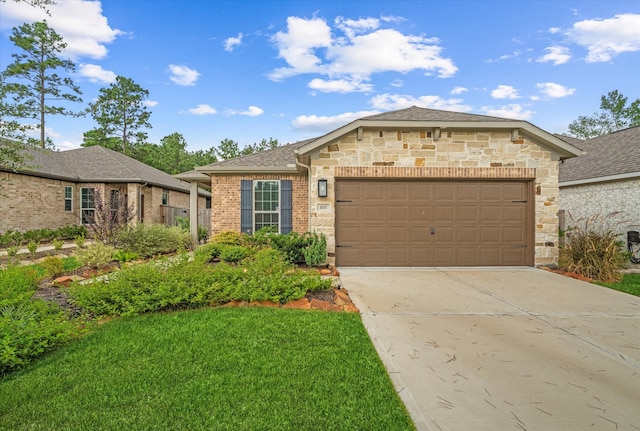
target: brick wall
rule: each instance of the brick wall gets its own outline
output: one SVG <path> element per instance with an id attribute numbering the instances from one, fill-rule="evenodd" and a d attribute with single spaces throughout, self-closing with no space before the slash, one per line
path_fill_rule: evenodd
<path id="1" fill-rule="evenodd" d="M 256 174 L 252 175 L 232 174 L 224 174 L 220 175 L 212 175 L 212 235 L 225 230 L 241 231 L 240 218 L 240 197 L 241 180 L 292 180 L 293 194 L 293 230 L 300 233 L 308 231 L 308 184 L 306 175 L 288 174 Z"/>
<path id="2" fill-rule="evenodd" d="M 356 178 L 377 177 L 400 178 L 493 178 L 498 179 L 511 178 L 532 179 L 535 187 L 535 265 L 557 264 L 558 218 L 558 162 L 552 160 L 551 153 L 531 140 L 521 137 L 512 143 L 510 132 L 470 132 L 444 131 L 436 142 L 428 131 L 413 132 L 370 130 L 364 131 L 362 140 L 357 140 L 355 132 L 346 136 L 311 155 L 311 225 L 327 236 L 328 253 L 335 254 L 335 235 L 334 186 L 336 178 Z M 317 180 L 321 178 L 328 179 L 328 198 L 317 198 Z"/>
<path id="3" fill-rule="evenodd" d="M 620 224 L 616 227 L 622 233 L 631 230 L 640 231 L 640 178 L 633 179 L 564 187 L 560 188 L 559 201 L 559 208 L 566 211 L 566 226 L 575 225 L 580 221 L 598 214 L 604 216 L 616 212 L 620 213 L 611 220 Z"/>

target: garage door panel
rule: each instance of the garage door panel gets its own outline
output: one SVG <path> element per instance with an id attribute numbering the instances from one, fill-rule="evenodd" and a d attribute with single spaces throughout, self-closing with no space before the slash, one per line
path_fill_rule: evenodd
<path id="1" fill-rule="evenodd" d="M 480 180 L 458 181 L 407 181 L 391 179 L 376 180 L 336 180 L 336 200 L 351 200 L 351 202 L 336 202 L 336 264 L 346 266 L 464 266 L 531 265 L 533 261 L 533 240 L 532 201 L 530 203 L 531 183 L 526 181 L 496 181 Z"/>

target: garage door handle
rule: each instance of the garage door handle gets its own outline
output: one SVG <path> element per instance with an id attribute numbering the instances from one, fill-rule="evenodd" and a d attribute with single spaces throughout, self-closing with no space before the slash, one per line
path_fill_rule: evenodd
<path id="1" fill-rule="evenodd" d="M 435 229 L 436 228 L 432 227 L 430 229 L 430 234 L 433 235 L 435 234 Z"/>
<path id="2" fill-rule="evenodd" d="M 336 248 L 352 248 L 352 246 L 350 245 L 336 245 Z"/>
<path id="3" fill-rule="evenodd" d="M 526 203 L 529 201 L 525 200 L 512 200 L 512 203 Z"/>
<path id="4" fill-rule="evenodd" d="M 353 201 L 351 200 L 336 200 L 337 203 L 343 203 L 347 202 L 350 203 Z"/>

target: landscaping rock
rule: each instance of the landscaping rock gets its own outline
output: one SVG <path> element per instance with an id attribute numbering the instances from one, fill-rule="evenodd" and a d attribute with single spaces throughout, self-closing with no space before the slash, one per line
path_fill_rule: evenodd
<path id="1" fill-rule="evenodd" d="M 306 310 L 310 309 L 310 303 L 308 299 L 306 298 L 299 298 L 301 299 L 294 300 L 287 303 L 282 306 L 282 308 L 295 309 L 302 309 Z"/>
<path id="2" fill-rule="evenodd" d="M 332 304 L 326 301 L 320 300 L 313 298 L 310 302 L 310 308 L 313 310 L 318 310 L 327 311 L 331 310 L 331 308 Z"/>
<path id="3" fill-rule="evenodd" d="M 273 308 L 277 308 L 281 305 L 279 304 L 269 300 L 266 300 L 262 301 L 253 301 L 249 302 L 248 307 L 258 307 Z"/>

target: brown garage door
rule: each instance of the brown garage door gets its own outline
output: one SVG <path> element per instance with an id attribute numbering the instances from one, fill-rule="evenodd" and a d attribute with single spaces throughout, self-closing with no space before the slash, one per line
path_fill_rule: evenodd
<path id="1" fill-rule="evenodd" d="M 527 181 L 423 181 L 343 180 L 336 181 L 336 265 L 341 266 L 504 266 L 533 264 L 533 233 L 531 183 Z"/>

